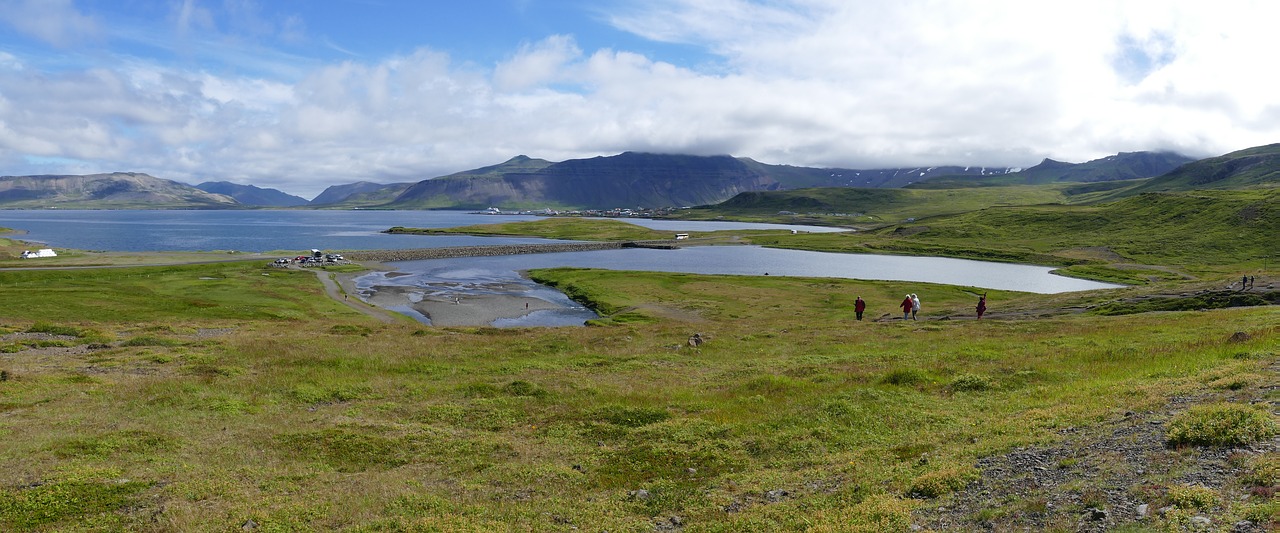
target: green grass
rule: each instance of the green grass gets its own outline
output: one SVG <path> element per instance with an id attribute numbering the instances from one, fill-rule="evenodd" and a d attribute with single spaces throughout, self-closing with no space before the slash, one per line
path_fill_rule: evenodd
<path id="1" fill-rule="evenodd" d="M 1276 307 L 1107 316 L 1080 314 L 1021 320 L 933 320 L 971 315 L 975 289 L 905 282 L 549 269 L 530 273 L 607 313 L 600 327 L 535 329 L 437 328 L 369 321 L 324 297 L 313 273 L 288 274 L 249 263 L 105 270 L 3 272 L 0 294 L 8 301 L 46 295 L 41 310 L 8 305 L 0 315 L 4 331 L 94 331 L 111 344 L 103 349 L 54 355 L 34 349 L 0 355 L 0 366 L 11 375 L 0 390 L 0 530 L 235 530 L 251 519 L 263 530 L 568 530 L 647 531 L 676 515 L 686 531 L 798 530 L 873 531 L 905 529 L 922 497 L 946 498 L 972 481 L 977 458 L 1022 446 L 1056 441 L 1065 430 L 1164 405 L 1169 397 L 1233 390 L 1226 382 L 1256 383 L 1275 359 Z M 1106 301 L 1104 294 L 1047 295 L 989 291 L 1002 310 Z M 879 321 L 907 291 L 918 293 L 929 305 L 921 322 Z M 868 321 L 853 320 L 856 295 L 869 302 Z M 695 350 L 685 342 L 696 331 L 706 340 Z M 211 337 L 198 334 L 210 327 L 226 333 Z"/>
<path id="2" fill-rule="evenodd" d="M 948 189 L 904 189 L 820 188 L 779 191 L 763 191 L 743 193 L 721 204 L 680 211 L 679 218 L 702 220 L 725 218 L 775 222 L 816 222 L 828 225 L 872 226 L 897 223 L 910 219 L 960 213 L 995 206 L 1027 205 L 1068 202 L 1070 197 L 1068 190 L 1073 184 L 1035 185 Z M 793 213 L 780 215 L 782 211 Z"/>
<path id="3" fill-rule="evenodd" d="M 5 313 L 6 318 L 38 321 L 73 330 L 77 327 L 65 323 L 96 322 L 109 323 L 198 319 L 211 320 L 301 320 L 310 315 L 332 316 L 355 315 L 326 297 L 310 272 L 264 268 L 261 260 L 248 262 L 200 265 L 33 271 L 0 271 L 0 297 L 6 301 L 23 301 L 23 306 L 10 306 Z"/>
<path id="4" fill-rule="evenodd" d="M 816 234 L 753 238 L 756 243 L 774 246 L 839 252 L 935 255 L 1052 265 L 1117 265 L 1105 269 L 1073 267 L 1062 272 L 1086 277 L 1133 281 L 1158 281 L 1182 276 L 1172 273 L 1178 269 L 1195 274 L 1261 269 L 1280 227 L 1280 188 L 1237 191 L 1198 191 L 1186 193 L 1145 194 L 1102 205 L 1047 205 L 985 208 L 960 214 L 931 217 L 866 232 L 842 234 Z M 1133 265 L 1159 265 L 1125 273 Z"/>

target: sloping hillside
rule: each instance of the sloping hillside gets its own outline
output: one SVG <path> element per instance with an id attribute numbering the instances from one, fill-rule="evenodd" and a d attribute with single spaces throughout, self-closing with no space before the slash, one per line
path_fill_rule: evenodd
<path id="1" fill-rule="evenodd" d="M 819 168 L 784 165 L 772 165 L 758 162 L 748 158 L 738 158 L 748 167 L 768 176 L 778 182 L 783 189 L 827 187 L 895 188 L 947 176 L 961 176 L 965 178 L 998 177 L 1016 170 L 1008 167 L 946 166 L 878 169 Z"/>
<path id="2" fill-rule="evenodd" d="M 614 156 L 564 161 L 533 170 L 480 169 L 446 177 L 423 181 L 412 186 L 387 206 L 397 208 L 482 208 L 492 206 L 514 208 L 589 208 L 689 206 L 719 202 L 743 191 L 777 188 L 777 183 L 729 156 L 704 157 L 627 152 Z M 507 163 L 525 164 L 533 160 L 527 159 Z"/>
<path id="3" fill-rule="evenodd" d="M 1195 160 L 1172 152 L 1123 152 L 1118 154 L 1082 163 L 1075 164 L 1046 159 L 1036 166 L 1019 171 L 996 176 L 973 177 L 969 176 L 945 176 L 907 185 L 912 188 L 949 188 L 1024 184 L 1028 185 L 1067 182 L 1083 182 L 1088 183 L 1138 179 L 1160 176 Z"/>
<path id="4" fill-rule="evenodd" d="M 349 203 L 360 205 L 370 205 L 383 204 L 391 201 L 412 184 L 408 183 L 384 184 L 364 181 L 348 184 L 331 186 L 311 200 L 311 205 L 315 206 L 344 204 Z"/>
<path id="5" fill-rule="evenodd" d="M 251 185 L 244 185 L 223 181 L 217 182 L 203 182 L 194 187 L 207 192 L 229 196 L 247 206 L 276 207 L 291 207 L 307 205 L 309 203 L 306 199 L 285 193 L 276 189 L 259 187 Z"/>
<path id="6" fill-rule="evenodd" d="M 961 214 L 937 217 L 879 230 L 878 234 L 891 238 L 901 237 L 920 242 L 970 243 L 990 248 L 1026 249 L 1042 253 L 1057 253 L 1077 247 L 1104 247 L 1130 261 L 1158 263 L 1172 259 L 1181 264 L 1200 264 L 1246 262 L 1274 253 L 1275 239 L 1280 233 L 1280 188 L 1237 191 L 1196 191 L 1180 193 L 1146 193 L 1110 203 L 1092 206 L 1045 205 L 1039 206 L 995 207 Z"/>
<path id="7" fill-rule="evenodd" d="M 210 193 L 184 184 L 139 173 L 110 173 L 78 176 L 74 175 L 0 176 L 0 207 L 7 208 L 31 209 L 52 207 L 94 209 L 180 209 L 203 208 L 232 208 L 241 206 L 235 199 L 224 195 Z"/>
<path id="8" fill-rule="evenodd" d="M 1271 144 L 1230 153 L 1217 157 L 1202 160 L 1182 166 L 1176 170 L 1154 179 L 1131 190 L 1129 194 L 1163 191 L 1181 191 L 1197 189 L 1238 189 L 1262 186 L 1273 187 L 1280 185 L 1280 144 Z"/>

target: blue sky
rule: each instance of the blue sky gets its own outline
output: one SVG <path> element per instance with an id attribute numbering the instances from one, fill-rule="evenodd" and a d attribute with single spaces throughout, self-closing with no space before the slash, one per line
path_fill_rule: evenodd
<path id="1" fill-rule="evenodd" d="M 556 160 L 639 151 L 748 156 L 768 163 L 865 168 L 945 165 L 1030 166 L 1045 157 L 1077 162 L 1125 151 L 1171 150 L 1199 157 L 1280 141 L 1280 100 L 1275 69 L 1260 68 L 1280 43 L 1270 25 L 1280 14 L 1274 2 L 1088 1 L 1057 3 L 1012 1 L 698 0 L 0 0 L 0 175 L 137 171 L 190 183 L 221 179 L 273 188 L 310 198 L 334 183 L 415 181 L 499 162 L 519 154 Z"/>

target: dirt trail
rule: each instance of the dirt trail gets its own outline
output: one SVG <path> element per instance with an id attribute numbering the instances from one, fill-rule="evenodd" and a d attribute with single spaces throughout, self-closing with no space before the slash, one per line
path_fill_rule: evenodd
<path id="1" fill-rule="evenodd" d="M 374 319 L 384 323 L 392 323 L 398 320 L 392 313 L 370 305 L 357 298 L 352 300 L 342 289 L 329 272 L 322 270 L 315 270 L 316 274 L 323 286 L 326 294 L 335 300 Z"/>

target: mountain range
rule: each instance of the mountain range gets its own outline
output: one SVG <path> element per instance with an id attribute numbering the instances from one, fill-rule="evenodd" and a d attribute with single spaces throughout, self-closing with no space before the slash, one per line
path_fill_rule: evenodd
<path id="1" fill-rule="evenodd" d="M 220 194 L 231 197 L 241 204 L 248 206 L 277 207 L 293 207 L 306 205 L 311 202 L 303 198 L 285 193 L 276 189 L 266 188 L 261 188 L 251 185 L 245 185 L 224 181 L 217 182 L 206 182 L 198 184 L 195 188 L 211 193 Z"/>
<path id="2" fill-rule="evenodd" d="M 825 187 L 848 188 L 946 188 L 1067 182 L 1093 183 L 1152 178 L 1138 187 L 1153 191 L 1193 187 L 1231 188 L 1275 181 L 1280 163 L 1280 146 L 1271 144 L 1200 161 L 1167 152 L 1129 152 L 1074 165 L 1048 159 L 1028 169 L 950 166 L 888 169 L 815 168 L 764 164 L 748 158 L 628 152 L 616 155 L 554 162 L 520 155 L 502 163 L 416 182 L 385 184 L 360 182 L 330 187 L 311 201 L 276 190 L 215 180 L 191 186 L 138 173 L 116 173 L 81 176 L 0 176 L 0 208 L 81 208 L 134 209 L 288 207 L 413 209 L 479 209 L 497 207 L 505 209 L 651 207 L 671 207 L 719 204 L 740 194 Z M 1125 182 L 1099 188 L 1130 187 Z"/>
<path id="3" fill-rule="evenodd" d="M 227 195 L 211 193 L 175 181 L 157 178 L 142 173 L 118 172 L 77 176 L 60 175 L 12 176 L 0 177 L 0 207 L 15 209 L 56 207 L 63 208 L 106 209 L 202 209 L 243 207 L 241 203 Z"/>

